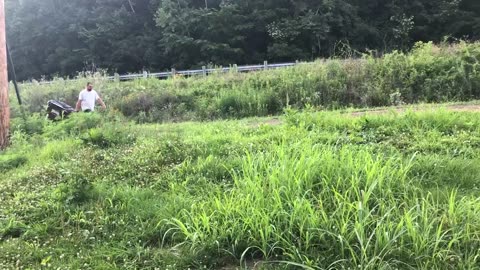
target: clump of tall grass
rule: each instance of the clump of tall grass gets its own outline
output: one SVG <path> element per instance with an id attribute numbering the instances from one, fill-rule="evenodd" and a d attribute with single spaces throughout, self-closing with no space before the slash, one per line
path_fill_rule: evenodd
<path id="1" fill-rule="evenodd" d="M 401 155 L 386 155 L 378 153 L 372 148 L 352 145 L 336 146 L 315 143 L 315 138 L 306 136 L 306 138 L 286 140 L 262 153 L 246 153 L 241 169 L 233 173 L 234 184 L 229 191 L 217 190 L 191 207 L 181 212 L 178 217 L 160 222 L 160 226 L 165 233 L 163 240 L 186 245 L 191 253 L 223 254 L 241 262 L 262 258 L 268 263 L 288 265 L 306 269 L 394 269 L 398 268 L 437 269 L 474 267 L 478 262 L 479 255 L 478 232 L 474 227 L 480 225 L 480 220 L 472 209 L 480 209 L 480 200 L 470 197 L 458 197 L 456 190 L 446 191 L 440 197 L 422 189 L 410 177 L 411 166 L 416 162 L 414 157 L 406 161 Z"/>

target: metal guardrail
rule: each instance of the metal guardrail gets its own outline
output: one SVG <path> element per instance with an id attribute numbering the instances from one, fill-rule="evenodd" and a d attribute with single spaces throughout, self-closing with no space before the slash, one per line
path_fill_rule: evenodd
<path id="1" fill-rule="evenodd" d="M 268 64 L 266 60 L 263 65 L 251 65 L 239 66 L 235 65 L 228 67 L 214 68 L 210 68 L 202 67 L 202 69 L 192 70 L 177 71 L 173 69 L 169 72 L 150 73 L 146 71 L 142 73 L 136 74 L 132 74 L 109 76 L 105 77 L 105 79 L 110 80 L 118 80 L 122 81 L 139 79 L 144 78 L 157 78 L 162 79 L 172 77 L 173 75 L 190 76 L 206 76 L 210 74 L 216 73 L 239 72 L 246 72 L 257 71 L 290 67 L 294 66 L 298 64 L 298 62 L 288 63 L 272 64 Z M 51 81 L 43 81 L 39 84 L 49 84 L 54 83 Z M 72 79 L 69 81 L 74 81 L 78 79 Z"/>
<path id="2" fill-rule="evenodd" d="M 177 71 L 173 70 L 170 72 L 165 72 L 153 73 L 145 72 L 141 74 L 133 74 L 114 76 L 110 76 L 106 79 L 115 80 L 115 79 L 122 80 L 128 80 L 144 78 L 168 78 L 174 75 L 191 76 L 197 76 L 202 75 L 204 76 L 215 73 L 225 73 L 233 71 L 236 72 L 243 72 L 258 71 L 262 70 L 282 68 L 289 67 L 297 65 L 297 63 L 268 64 L 266 61 L 263 65 L 256 65 L 236 66 L 217 68 L 218 69 L 212 68 L 208 69 L 204 66 L 202 69 L 192 70 Z"/>

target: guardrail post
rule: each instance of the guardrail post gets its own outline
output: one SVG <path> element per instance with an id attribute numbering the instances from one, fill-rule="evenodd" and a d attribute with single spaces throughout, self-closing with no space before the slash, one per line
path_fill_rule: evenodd
<path id="1" fill-rule="evenodd" d="M 264 61 L 264 70 L 267 70 L 268 68 L 268 62 L 266 61 Z"/>
<path id="2" fill-rule="evenodd" d="M 171 71 L 171 76 L 174 80 L 176 72 L 175 68 L 172 68 Z"/>
<path id="3" fill-rule="evenodd" d="M 144 70 L 143 73 L 143 78 L 148 78 L 148 72 Z"/>
<path id="4" fill-rule="evenodd" d="M 206 77 L 207 75 L 206 66 L 202 66 L 202 68 L 203 76 Z"/>
<path id="5" fill-rule="evenodd" d="M 120 80 L 120 75 L 117 73 L 115 73 L 114 76 L 114 82 L 119 82 Z"/>
<path id="6" fill-rule="evenodd" d="M 299 64 L 299 60 L 296 60 L 295 63 L 295 65 L 298 65 Z"/>
<path id="7" fill-rule="evenodd" d="M 238 72 L 238 68 L 237 64 L 234 64 L 233 67 L 234 72 L 237 73 Z"/>

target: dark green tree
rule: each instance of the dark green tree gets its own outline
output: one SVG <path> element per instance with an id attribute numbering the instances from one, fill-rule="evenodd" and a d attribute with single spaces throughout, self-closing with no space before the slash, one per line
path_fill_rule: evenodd
<path id="1" fill-rule="evenodd" d="M 407 50 L 417 41 L 438 41 L 459 39 L 478 40 L 480 36 L 480 2 L 475 0 L 249 0 L 43 0 L 6 0 L 7 28 L 7 37 L 20 79 L 40 78 L 44 75 L 74 76 L 80 71 L 94 71 L 100 68 L 119 73 L 137 72 L 143 69 L 164 70 L 172 68 L 183 69 L 212 64 L 219 65 L 261 63 L 265 60 L 276 62 L 313 59 L 335 55 L 350 56 L 343 54 L 345 45 L 354 50 L 361 52 L 373 50 L 381 52 L 397 49 Z"/>

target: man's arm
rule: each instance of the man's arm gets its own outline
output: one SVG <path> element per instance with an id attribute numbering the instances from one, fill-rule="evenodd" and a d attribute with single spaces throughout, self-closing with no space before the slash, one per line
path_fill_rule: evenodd
<path id="1" fill-rule="evenodd" d="M 76 110 L 77 112 L 80 111 L 81 107 L 82 100 L 80 99 L 79 99 L 76 104 Z"/>
<path id="2" fill-rule="evenodd" d="M 106 106 L 102 99 L 99 97 L 98 96 L 97 100 L 100 104 L 103 110 L 104 109 L 105 111 L 106 107 Z"/>

